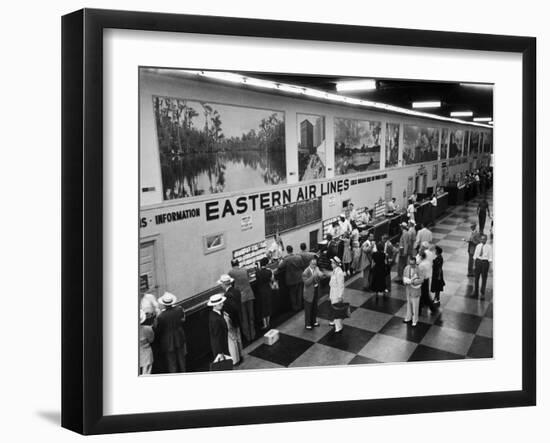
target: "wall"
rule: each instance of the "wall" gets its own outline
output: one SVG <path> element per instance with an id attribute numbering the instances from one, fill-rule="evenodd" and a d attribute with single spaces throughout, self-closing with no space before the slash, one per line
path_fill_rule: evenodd
<path id="1" fill-rule="evenodd" d="M 140 151 L 142 155 L 140 166 L 141 188 L 154 189 L 154 192 L 141 192 L 141 212 L 140 219 L 144 221 L 140 231 L 141 238 L 156 235 L 162 236 L 161 246 L 157 249 L 165 266 L 158 266 L 160 283 L 159 292 L 169 290 L 181 298 L 187 298 L 214 286 L 220 275 L 229 269 L 233 251 L 265 239 L 264 210 L 258 210 L 208 221 L 205 208 L 207 202 L 218 201 L 221 209 L 226 199 L 235 202 L 236 197 L 274 190 L 291 189 L 294 197 L 301 185 L 314 183 L 318 187 L 331 181 L 347 180 L 351 183 L 358 178 L 379 176 L 385 174 L 386 178 L 350 186 L 348 190 L 322 197 L 323 219 L 329 219 L 343 213 L 343 201 L 350 199 L 357 208 L 367 206 L 371 208 L 380 198 L 385 199 L 385 183 L 392 182 L 393 195 L 401 206 L 406 205 L 408 180 L 415 177 L 421 167 L 426 169 L 427 188 L 434 187 L 441 179 L 441 164 L 446 161 L 450 178 L 468 169 L 470 161 L 450 165 L 461 158 L 432 161 L 385 169 L 385 137 L 386 123 L 400 124 L 400 160 L 403 146 L 404 124 L 466 130 L 474 127 L 406 116 L 375 112 L 358 108 L 253 91 L 240 87 L 223 85 L 209 81 L 162 75 L 143 70 L 140 77 Z M 255 189 L 197 196 L 176 200 L 163 200 L 157 132 L 154 120 L 153 95 L 280 111 L 285 114 L 286 184 Z M 380 169 L 359 173 L 335 176 L 334 155 L 329 155 L 334 145 L 334 119 L 338 117 L 378 121 L 382 121 Z M 323 115 L 326 119 L 326 143 L 327 147 L 326 178 L 305 182 L 298 181 L 298 161 L 297 148 L 298 138 L 297 113 Z M 284 244 L 291 245 L 297 250 L 301 242 L 309 243 L 309 232 L 318 229 L 320 233 L 318 240 L 322 240 L 322 223 L 318 222 L 281 234 Z M 194 208 L 202 211 L 200 216 L 170 223 L 155 224 L 155 215 Z M 226 248 L 210 254 L 204 254 L 203 236 L 224 232 Z M 241 216 L 252 216 L 252 230 L 241 231 Z M 438 165 L 438 177 L 435 181 L 432 176 L 432 165 Z M 273 241 L 270 236 L 268 245 Z"/>

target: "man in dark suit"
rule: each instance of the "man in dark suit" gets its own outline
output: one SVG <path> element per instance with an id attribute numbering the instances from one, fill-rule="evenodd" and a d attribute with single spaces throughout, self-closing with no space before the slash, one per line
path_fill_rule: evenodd
<path id="1" fill-rule="evenodd" d="M 304 288 L 303 292 L 304 308 L 305 328 L 310 330 L 314 327 L 318 327 L 317 316 L 319 293 L 319 285 L 323 274 L 317 265 L 317 261 L 315 256 L 313 256 L 308 266 L 303 272 L 302 277 Z"/>
<path id="2" fill-rule="evenodd" d="M 228 330 L 222 309 L 226 298 L 223 294 L 216 294 L 211 296 L 207 304 L 208 306 L 213 307 L 209 314 L 209 329 L 210 341 L 213 358 L 213 360 L 229 355 L 228 340 Z"/>
<path id="3" fill-rule="evenodd" d="M 160 353 L 165 366 L 164 370 L 169 373 L 186 372 L 186 367 L 185 357 L 187 352 L 186 345 L 186 338 L 183 326 L 185 319 L 185 314 L 182 308 L 174 306 L 177 301 L 176 295 L 166 292 L 159 300 L 159 304 L 165 307 L 157 318 L 156 325 L 154 329 L 156 340 L 158 344 Z"/>
<path id="4" fill-rule="evenodd" d="M 289 245 L 285 248 L 288 254 L 279 265 L 279 270 L 285 272 L 285 282 L 288 288 L 289 295 L 291 306 L 294 311 L 299 311 L 301 308 L 302 300 L 300 288 L 302 283 L 303 264 L 303 260 L 301 256 L 293 253 L 293 248 Z"/>
<path id="5" fill-rule="evenodd" d="M 306 243 L 301 243 L 300 246 L 300 251 L 299 255 L 301 256 L 303 263 L 303 270 L 305 270 L 309 265 L 311 261 L 311 259 L 316 258 L 316 255 L 314 253 L 307 251 L 307 247 Z"/>

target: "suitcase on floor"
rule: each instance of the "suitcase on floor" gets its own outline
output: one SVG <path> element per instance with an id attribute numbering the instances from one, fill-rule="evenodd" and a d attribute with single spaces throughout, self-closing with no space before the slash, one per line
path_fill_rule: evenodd
<path id="1" fill-rule="evenodd" d="M 279 338 L 279 331 L 275 329 L 271 329 L 265 334 L 263 338 L 265 344 L 270 346 L 277 342 Z"/>

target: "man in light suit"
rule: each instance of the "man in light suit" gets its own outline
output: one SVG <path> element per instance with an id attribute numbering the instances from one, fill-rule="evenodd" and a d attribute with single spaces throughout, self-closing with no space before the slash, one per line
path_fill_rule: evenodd
<path id="1" fill-rule="evenodd" d="M 286 248 L 288 254 L 279 265 L 278 269 L 285 272 L 285 282 L 287 286 L 292 310 L 299 311 L 301 308 L 302 303 L 301 290 L 303 267 L 303 261 L 301 256 L 293 253 L 293 248 L 289 244 Z"/>
<path id="2" fill-rule="evenodd" d="M 304 286 L 303 294 L 304 308 L 305 328 L 310 330 L 314 327 L 318 327 L 319 323 L 317 321 L 317 315 L 319 292 L 319 284 L 323 274 L 317 265 L 317 260 L 315 256 L 310 261 L 309 266 L 304 271 L 302 275 L 302 279 Z"/>

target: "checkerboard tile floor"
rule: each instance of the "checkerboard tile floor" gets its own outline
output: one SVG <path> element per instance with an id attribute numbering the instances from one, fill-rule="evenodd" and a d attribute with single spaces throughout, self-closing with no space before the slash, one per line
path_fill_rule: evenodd
<path id="1" fill-rule="evenodd" d="M 445 290 L 441 295 L 441 305 L 438 313 L 432 314 L 426 308 L 415 329 L 402 322 L 406 312 L 404 287 L 392 281 L 390 296 L 377 298 L 373 293 L 362 291 L 363 282 L 358 274 L 346 283 L 345 298 L 352 306 L 350 318 L 344 320 L 344 328 L 341 334 L 334 334 L 328 323 L 329 302 L 327 296 L 321 299 L 319 309 L 320 327 L 309 330 L 304 329 L 303 312 L 298 313 L 277 328 L 280 333 L 279 341 L 271 346 L 264 344 L 261 338 L 245 348 L 245 358 L 237 369 L 263 369 L 287 367 L 298 367 L 416 361 L 428 361 L 473 358 L 493 358 L 493 299 L 492 266 L 489 274 L 485 299 L 473 298 L 473 277 L 467 277 L 468 254 L 465 240 L 469 235 L 471 222 L 477 222 L 476 209 L 481 198 L 477 198 L 464 205 L 449 209 L 432 230 L 435 244 L 443 247 Z M 488 193 L 487 198 L 492 209 L 492 195 Z M 486 234 L 490 226 L 485 227 Z M 396 279 L 396 272 L 391 276 Z"/>

